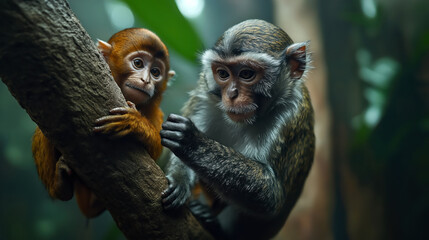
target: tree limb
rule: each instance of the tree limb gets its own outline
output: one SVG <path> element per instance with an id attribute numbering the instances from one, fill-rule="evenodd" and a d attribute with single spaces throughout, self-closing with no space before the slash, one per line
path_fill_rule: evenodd
<path id="1" fill-rule="evenodd" d="M 2 0 L 0 4 L 0 76 L 13 95 L 46 135 L 62 153 L 70 166 L 81 180 L 94 191 L 110 212 L 122 232 L 130 239 L 205 239 L 210 238 L 187 209 L 182 209 L 173 215 L 164 212 L 161 205 L 161 193 L 167 186 L 166 178 L 160 169 L 137 142 L 125 139 L 111 140 L 93 134 L 92 129 L 94 120 L 108 114 L 109 109 L 120 106 L 127 106 L 120 90 L 111 76 L 108 67 L 96 49 L 95 45 L 74 15 L 65 1 L 43 0 L 23 1 Z"/>

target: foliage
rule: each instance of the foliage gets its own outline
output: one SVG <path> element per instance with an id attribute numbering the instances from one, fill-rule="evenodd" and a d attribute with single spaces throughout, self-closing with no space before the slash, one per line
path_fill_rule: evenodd
<path id="1" fill-rule="evenodd" d="M 139 1 L 131 0 L 122 0 L 127 3 L 137 17 L 150 29 L 159 35 L 162 40 L 170 47 L 187 59 L 196 62 L 197 58 L 196 53 L 201 51 L 203 48 L 203 44 L 200 38 L 187 19 L 180 13 L 175 1 L 169 0 L 147 1 L 143 4 Z"/>

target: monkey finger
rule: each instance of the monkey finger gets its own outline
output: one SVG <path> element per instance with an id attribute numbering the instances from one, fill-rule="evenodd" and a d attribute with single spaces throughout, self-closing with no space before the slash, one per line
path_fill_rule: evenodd
<path id="1" fill-rule="evenodd" d="M 167 120 L 167 121 L 162 124 L 162 129 L 165 130 L 178 131 L 182 131 L 186 130 L 186 125 L 184 123 L 180 123 L 172 122 Z"/>
<path id="2" fill-rule="evenodd" d="M 176 197 L 174 196 L 178 194 L 177 193 L 175 194 L 173 193 L 178 191 L 176 187 L 170 186 L 166 191 L 162 193 L 162 201 L 163 205 L 167 206 L 171 204 L 174 200 Z"/>
<path id="3" fill-rule="evenodd" d="M 176 154 L 176 152 L 179 148 L 180 150 L 180 144 L 175 141 L 165 138 L 161 138 L 161 145 L 163 145 L 163 146 L 168 148 Z"/>
<path id="4" fill-rule="evenodd" d="M 126 117 L 122 115 L 114 115 L 110 116 L 106 116 L 99 118 L 95 120 L 95 125 L 99 126 L 100 125 L 104 125 L 108 123 L 123 121 Z"/>
<path id="5" fill-rule="evenodd" d="M 168 186 L 167 189 L 166 189 L 161 193 L 161 197 L 164 198 L 171 194 L 177 185 L 174 183 L 174 179 L 171 176 L 167 175 L 166 178 L 168 182 Z"/>
<path id="6" fill-rule="evenodd" d="M 127 101 L 128 106 L 133 109 L 136 110 L 137 110 L 135 104 L 133 102 L 129 101 Z"/>
<path id="7" fill-rule="evenodd" d="M 185 203 L 186 199 L 185 197 L 181 196 L 180 192 L 182 191 L 177 187 L 175 188 L 173 188 L 173 190 L 169 195 L 162 199 L 162 202 L 165 210 L 175 209 L 181 206 Z"/>
<path id="8" fill-rule="evenodd" d="M 106 133 L 106 127 L 104 126 L 97 126 L 93 128 L 93 132 L 96 133 Z"/>
<path id="9" fill-rule="evenodd" d="M 168 206 L 167 204 L 167 209 L 176 209 L 184 205 L 186 201 L 186 198 L 182 198 L 179 197 L 175 198 Z"/>
<path id="10" fill-rule="evenodd" d="M 209 206 L 202 203 L 197 200 L 193 200 L 189 202 L 188 206 L 190 210 L 194 215 L 194 216 L 196 215 L 200 218 L 204 219 L 205 221 L 209 221 L 213 220 L 214 217 Z"/>
<path id="11" fill-rule="evenodd" d="M 182 132 L 173 131 L 167 130 L 162 130 L 161 129 L 160 134 L 162 138 L 166 138 L 172 140 L 176 140 L 178 141 L 183 140 L 184 136 Z"/>
<path id="12" fill-rule="evenodd" d="M 93 132 L 98 133 L 100 133 L 104 131 L 105 130 L 105 126 L 97 126 L 93 128 Z"/>
<path id="13" fill-rule="evenodd" d="M 97 126 L 93 128 L 93 132 L 98 133 L 103 133 L 105 134 L 114 132 L 114 133 L 122 131 L 128 127 L 119 122 L 120 123 L 110 123 L 99 126 Z"/>
<path id="14" fill-rule="evenodd" d="M 126 114 L 130 112 L 130 109 L 129 108 L 121 107 L 117 107 L 112 109 L 108 112 L 111 114 L 122 115 Z"/>
<path id="15" fill-rule="evenodd" d="M 169 121 L 179 123 L 186 123 L 190 121 L 189 119 L 180 115 L 174 114 L 170 114 L 167 119 L 167 121 Z"/>
<path id="16" fill-rule="evenodd" d="M 169 185 L 169 187 L 161 193 L 161 197 L 162 197 L 164 203 L 164 198 L 166 198 L 171 195 L 171 194 L 174 190 L 175 188 Z"/>
<path id="17" fill-rule="evenodd" d="M 189 209 L 192 209 L 192 211 L 194 214 L 197 213 L 199 213 L 195 215 L 206 215 L 206 210 L 201 203 L 200 204 L 197 200 L 194 200 L 190 201 L 188 205 Z"/>

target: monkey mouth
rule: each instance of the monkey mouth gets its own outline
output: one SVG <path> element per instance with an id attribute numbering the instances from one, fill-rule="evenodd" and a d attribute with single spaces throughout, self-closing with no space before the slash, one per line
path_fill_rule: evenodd
<path id="1" fill-rule="evenodd" d="M 129 83 L 125 83 L 126 86 L 133 89 L 137 90 L 149 96 L 150 97 L 152 97 L 153 93 L 152 93 L 145 89 L 131 84 Z"/>
<path id="2" fill-rule="evenodd" d="M 248 122 L 246 121 L 250 119 L 254 116 L 255 112 L 238 113 L 232 112 L 227 112 L 228 117 L 235 122 L 240 122 L 238 123 L 244 122 Z"/>
<path id="3" fill-rule="evenodd" d="M 255 103 L 247 105 L 241 106 L 227 107 L 222 104 L 221 109 L 223 109 L 228 116 L 229 118 L 235 122 L 247 122 L 254 117 L 255 114 L 258 106 Z"/>

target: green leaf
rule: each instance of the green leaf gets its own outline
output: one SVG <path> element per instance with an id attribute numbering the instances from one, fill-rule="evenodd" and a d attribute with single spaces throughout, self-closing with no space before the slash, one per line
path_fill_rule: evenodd
<path id="1" fill-rule="evenodd" d="M 174 0 L 141 1 L 131 0 L 121 0 L 129 6 L 137 18 L 143 22 L 148 29 L 156 33 L 168 47 L 173 49 L 187 59 L 196 62 L 197 60 L 197 53 L 202 51 L 203 47 L 203 43 L 198 35 L 187 19 L 181 14 Z"/>

